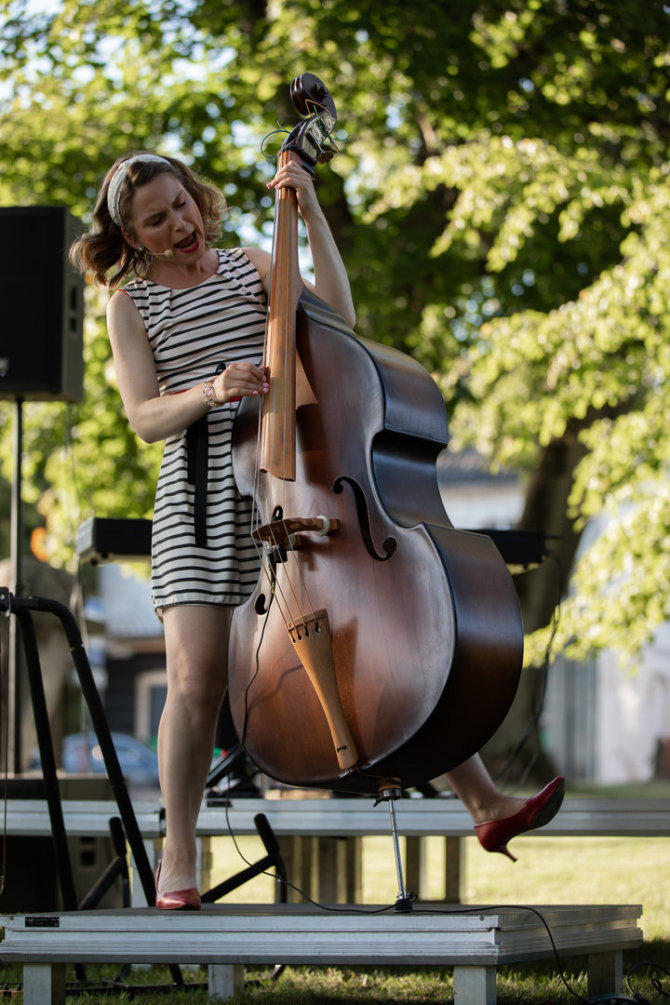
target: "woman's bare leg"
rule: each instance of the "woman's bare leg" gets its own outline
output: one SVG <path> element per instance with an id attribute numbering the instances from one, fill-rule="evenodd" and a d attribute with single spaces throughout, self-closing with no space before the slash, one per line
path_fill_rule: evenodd
<path id="1" fill-rule="evenodd" d="M 524 803 L 524 799 L 501 793 L 496 787 L 479 755 L 476 754 L 445 775 L 449 783 L 470 814 L 474 824 L 507 817 L 517 812 Z"/>
<path id="2" fill-rule="evenodd" d="M 189 889 L 196 885 L 196 825 L 212 757 L 218 716 L 227 684 L 227 660 L 230 608 L 186 605 L 167 608 L 163 611 L 167 657 L 167 696 L 158 731 L 159 776 L 166 811 L 166 837 L 164 845 L 160 881 L 161 892 Z"/>

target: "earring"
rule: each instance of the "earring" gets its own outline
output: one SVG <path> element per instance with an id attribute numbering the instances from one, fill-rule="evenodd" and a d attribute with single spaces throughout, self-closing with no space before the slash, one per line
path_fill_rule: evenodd
<path id="1" fill-rule="evenodd" d="M 146 249 L 145 249 L 144 245 L 140 244 L 138 247 L 138 251 L 142 254 L 144 253 Z"/>

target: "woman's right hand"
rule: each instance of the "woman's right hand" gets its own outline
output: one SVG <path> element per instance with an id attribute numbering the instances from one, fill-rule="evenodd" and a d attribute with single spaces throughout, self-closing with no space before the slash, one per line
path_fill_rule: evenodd
<path id="1" fill-rule="evenodd" d="M 231 402 L 246 396 L 265 395 L 269 390 L 269 384 L 266 368 L 257 366 L 249 362 L 242 361 L 229 364 L 222 372 L 211 379 L 214 392 L 215 400 L 220 404 Z"/>

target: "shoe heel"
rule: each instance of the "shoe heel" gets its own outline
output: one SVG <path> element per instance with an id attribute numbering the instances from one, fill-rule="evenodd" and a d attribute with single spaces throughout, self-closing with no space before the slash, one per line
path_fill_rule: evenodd
<path id="1" fill-rule="evenodd" d="M 517 862 L 518 860 L 508 849 L 507 845 L 503 845 L 496 847 L 487 850 L 500 853 L 504 855 L 514 862 Z"/>

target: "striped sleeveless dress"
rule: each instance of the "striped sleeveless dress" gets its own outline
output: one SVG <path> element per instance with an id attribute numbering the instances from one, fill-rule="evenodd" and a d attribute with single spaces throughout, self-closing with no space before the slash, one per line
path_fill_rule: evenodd
<path id="1" fill-rule="evenodd" d="M 237 402 L 212 409 L 184 432 L 166 439 L 156 493 L 152 533 L 152 599 L 156 610 L 177 604 L 238 605 L 252 592 L 259 575 L 259 561 L 250 535 L 252 501 L 239 496 L 233 477 L 231 447 L 232 428 Z M 254 265 L 241 249 L 219 249 L 219 267 L 215 274 L 197 286 L 186 289 L 172 289 L 141 279 L 131 281 L 123 290 L 131 296 L 143 319 L 153 354 L 161 394 L 177 393 L 212 377 L 218 369 L 235 361 L 262 363 L 267 306 L 266 295 Z"/>

